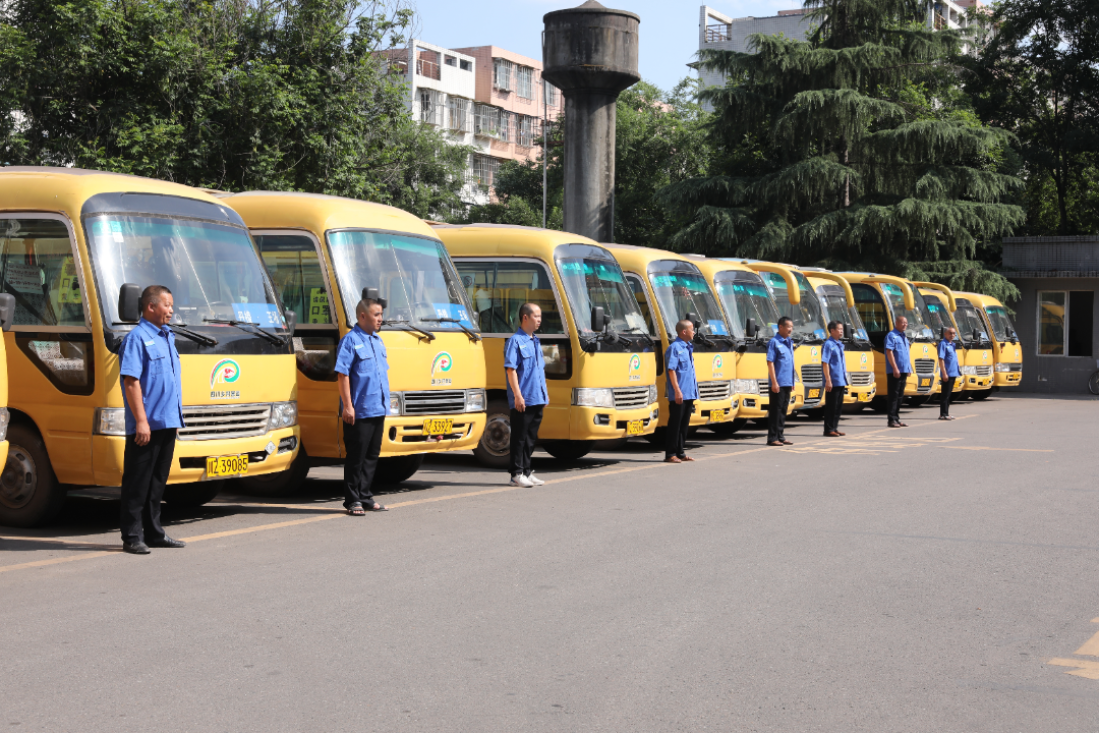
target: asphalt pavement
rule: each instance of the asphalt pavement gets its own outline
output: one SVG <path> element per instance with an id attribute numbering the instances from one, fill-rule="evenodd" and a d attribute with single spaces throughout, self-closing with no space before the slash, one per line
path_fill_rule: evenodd
<path id="1" fill-rule="evenodd" d="M 821 423 L 799 418 L 790 425 L 790 449 L 769 448 L 756 427 L 723 440 L 703 429 L 687 445 L 696 463 L 668 466 L 644 440 L 566 464 L 538 451 L 534 467 L 547 485 L 531 489 L 506 487 L 506 472 L 486 472 L 467 453 L 431 458 L 412 480 L 380 498 L 392 511 L 353 518 L 342 514 L 338 468 L 315 469 L 296 495 L 272 501 L 230 494 L 196 511 L 165 510 L 169 533 L 190 546 L 139 557 L 119 552 L 116 493 L 73 494 L 58 524 L 41 530 L 0 529 L 0 730 L 128 733 L 132 731 L 473 731 L 827 731 L 1042 732 L 1099 730 L 1099 608 L 1095 399 L 1010 395 L 956 405 L 954 423 L 939 422 L 934 405 L 906 412 L 907 429 L 887 430 L 884 416 L 867 411 L 844 419 L 842 440 L 821 438 Z"/>

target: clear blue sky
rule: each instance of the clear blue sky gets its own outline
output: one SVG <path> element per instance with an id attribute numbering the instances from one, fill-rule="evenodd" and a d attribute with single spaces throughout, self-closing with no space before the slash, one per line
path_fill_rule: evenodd
<path id="1" fill-rule="evenodd" d="M 541 36 L 544 14 L 553 10 L 579 6 L 584 0 L 415 0 L 419 36 L 423 41 L 447 47 L 494 45 L 537 59 L 541 59 Z M 699 9 L 705 3 L 685 0 L 600 0 L 604 5 L 633 12 L 640 16 L 640 70 L 643 78 L 666 90 L 692 71 L 685 66 L 697 51 Z M 706 5 L 732 17 L 776 15 L 779 10 L 801 8 L 802 0 L 710 0 Z"/>

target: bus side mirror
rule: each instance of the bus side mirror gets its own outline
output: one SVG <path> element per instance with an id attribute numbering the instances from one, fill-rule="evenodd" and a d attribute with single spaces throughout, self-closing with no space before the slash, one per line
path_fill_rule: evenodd
<path id="1" fill-rule="evenodd" d="M 1017 336 L 1015 330 L 1009 328 L 1007 331 L 1007 335 L 1014 345 L 1017 340 Z"/>
<path id="2" fill-rule="evenodd" d="M 4 293 L 0 295 L 0 329 L 5 332 L 9 331 L 13 325 L 16 302 L 13 294 Z"/>
<path id="3" fill-rule="evenodd" d="M 758 335 L 759 329 L 755 322 L 751 317 L 746 320 L 745 330 L 746 336 L 751 338 Z"/>
<path id="4" fill-rule="evenodd" d="M 118 299 L 118 316 L 121 323 L 137 323 L 141 317 L 140 303 L 141 289 L 139 285 L 132 283 L 124 283 L 120 288 Z"/>
<path id="5" fill-rule="evenodd" d="M 979 343 L 981 340 L 981 335 L 979 330 L 974 329 L 972 335 L 972 341 Z"/>
<path id="6" fill-rule="evenodd" d="M 591 310 L 591 321 L 590 325 L 593 332 L 599 333 L 603 331 L 609 319 L 606 317 L 603 307 L 593 307 Z"/>
<path id="7" fill-rule="evenodd" d="M 293 336 L 297 323 L 297 315 L 295 311 L 289 309 L 285 311 L 286 327 L 290 335 Z"/>
<path id="8" fill-rule="evenodd" d="M 379 297 L 379 289 L 367 287 L 362 289 L 361 296 L 362 300 L 373 300 L 380 304 L 384 310 L 387 306 L 387 300 Z"/>
<path id="9" fill-rule="evenodd" d="M 698 316 L 698 315 L 692 312 L 687 312 L 684 317 L 684 319 L 690 321 L 694 326 L 696 331 L 700 331 L 702 326 L 702 322 Z"/>
<path id="10" fill-rule="evenodd" d="M 844 337 L 853 342 L 855 341 L 855 333 L 851 323 L 843 323 L 844 333 Z"/>
<path id="11" fill-rule="evenodd" d="M 940 340 L 945 340 L 945 334 L 946 330 L 945 326 L 941 327 L 940 328 Z"/>

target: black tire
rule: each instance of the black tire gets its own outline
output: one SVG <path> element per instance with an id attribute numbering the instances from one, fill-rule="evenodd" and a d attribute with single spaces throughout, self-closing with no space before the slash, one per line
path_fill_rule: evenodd
<path id="1" fill-rule="evenodd" d="M 1096 371 L 1090 378 L 1088 383 L 1088 387 L 1089 391 L 1092 395 L 1099 395 L 1099 371 Z"/>
<path id="2" fill-rule="evenodd" d="M 486 418 L 486 425 L 480 441 L 473 452 L 478 461 L 485 466 L 495 468 L 507 468 L 510 464 L 510 409 L 506 400 L 489 400 Z"/>
<path id="3" fill-rule="evenodd" d="M 978 400 L 978 401 L 987 399 L 991 395 L 993 390 L 990 387 L 990 389 L 971 391 L 970 394 L 971 399 Z"/>
<path id="4" fill-rule="evenodd" d="M 824 407 L 814 408 L 802 411 L 806 418 L 812 421 L 823 421 L 824 417 Z"/>
<path id="5" fill-rule="evenodd" d="M 870 401 L 870 406 L 872 410 L 878 413 L 883 414 L 888 411 L 888 401 L 886 397 L 882 396 L 876 396 Z"/>
<path id="6" fill-rule="evenodd" d="M 623 437 L 621 438 L 593 441 L 594 443 L 593 450 L 606 451 L 616 451 L 625 447 L 629 441 L 629 437 Z"/>
<path id="7" fill-rule="evenodd" d="M 751 420 L 753 424 L 757 426 L 765 429 L 769 428 L 769 418 L 753 418 Z"/>
<path id="8" fill-rule="evenodd" d="M 165 488 L 163 500 L 173 508 L 196 508 L 211 502 L 226 486 L 227 480 L 218 480 L 214 481 L 203 481 L 185 484 L 178 484 L 170 485 Z"/>
<path id="9" fill-rule="evenodd" d="M 426 454 L 412 454 L 406 455 L 389 457 L 380 459 L 377 468 L 375 480 L 375 484 L 388 486 L 398 484 L 411 478 L 422 466 Z"/>
<path id="10" fill-rule="evenodd" d="M 34 527 L 41 526 L 53 520 L 63 508 L 67 492 L 64 486 L 59 484 L 53 471 L 44 442 L 35 428 L 23 422 L 10 425 L 8 432 L 9 448 L 7 462 L 0 477 L 0 525 L 15 527 Z"/>
<path id="11" fill-rule="evenodd" d="M 300 447 L 297 456 L 287 470 L 266 475 L 242 478 L 239 483 L 242 492 L 255 496 L 266 497 L 283 497 L 288 496 L 299 490 L 306 479 L 310 470 L 309 459 L 304 447 Z"/>
<path id="12" fill-rule="evenodd" d="M 553 440 L 544 442 L 540 445 L 551 455 L 559 460 L 570 461 L 577 460 L 585 456 L 592 450 L 594 441 Z"/>
<path id="13" fill-rule="evenodd" d="M 725 436 L 732 435 L 744 428 L 748 424 L 748 419 L 735 419 L 729 422 L 719 423 L 709 426 L 711 431 L 718 435 Z"/>
<path id="14" fill-rule="evenodd" d="M 666 427 L 657 427 L 653 432 L 644 436 L 645 439 L 652 445 L 660 447 L 664 447 L 666 440 Z"/>

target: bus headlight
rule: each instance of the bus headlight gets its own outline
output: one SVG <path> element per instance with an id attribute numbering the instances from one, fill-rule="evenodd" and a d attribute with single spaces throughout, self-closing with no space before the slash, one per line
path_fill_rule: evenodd
<path id="1" fill-rule="evenodd" d="M 297 424 L 297 408 L 295 400 L 288 402 L 284 402 L 272 403 L 270 415 L 267 430 L 270 431 L 293 426 Z"/>
<path id="2" fill-rule="evenodd" d="M 648 404 L 653 404 L 658 402 L 659 396 L 658 387 L 654 384 L 649 386 L 648 399 Z"/>
<path id="3" fill-rule="evenodd" d="M 962 376 L 975 376 L 977 372 L 975 366 L 962 366 L 960 369 Z"/>
<path id="4" fill-rule="evenodd" d="M 401 401 L 401 393 L 397 392 L 391 392 L 390 395 L 389 416 L 399 416 L 402 414 Z"/>
<path id="5" fill-rule="evenodd" d="M 757 380 L 743 379 L 738 379 L 734 381 L 734 392 L 740 394 L 759 394 L 759 385 Z"/>
<path id="6" fill-rule="evenodd" d="M 10 413 L 7 408 L 0 408 L 0 442 L 5 441 L 7 432 L 10 422 Z"/>
<path id="7" fill-rule="evenodd" d="M 1013 371 L 1012 365 L 1008 363 L 996 363 L 994 367 L 994 371 L 1001 373 L 1009 372 Z"/>
<path id="8" fill-rule="evenodd" d="M 572 404 L 576 406 L 609 408 L 614 409 L 614 399 L 613 390 L 609 388 L 573 388 L 573 395 Z"/>
<path id="9" fill-rule="evenodd" d="M 125 436 L 125 408 L 97 408 L 95 412 L 93 434 L 113 436 Z M 8 417 L 5 416 L 4 429 L 6 435 Z"/>
<path id="10" fill-rule="evenodd" d="M 465 400 L 465 412 L 480 412 L 485 410 L 485 391 L 481 389 L 471 389 L 466 391 Z"/>

